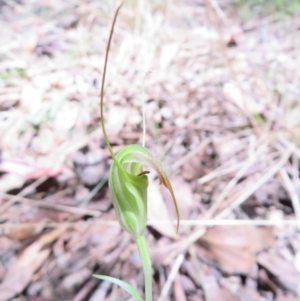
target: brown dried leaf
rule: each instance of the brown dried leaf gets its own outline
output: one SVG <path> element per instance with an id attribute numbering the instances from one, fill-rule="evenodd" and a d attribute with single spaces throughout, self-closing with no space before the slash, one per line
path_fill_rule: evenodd
<path id="1" fill-rule="evenodd" d="M 203 286 L 207 295 L 209 300 L 212 301 L 221 301 L 219 300 L 226 301 L 238 301 L 238 298 L 230 292 L 224 288 L 221 288 L 218 284 L 216 278 L 212 276 L 208 276 L 210 277 L 205 277 L 203 280 Z"/>
<path id="2" fill-rule="evenodd" d="M 197 179 L 204 175 L 204 171 L 203 166 L 201 161 L 202 157 L 202 154 L 198 154 L 193 157 L 187 162 L 183 165 L 182 170 L 182 175 L 185 180 L 190 181 Z"/>
<path id="3" fill-rule="evenodd" d="M 287 261 L 278 254 L 274 252 L 264 252 L 259 254 L 257 259 L 258 263 L 275 276 L 277 281 L 286 289 L 292 292 L 299 297 L 300 295 L 300 273 L 296 269 L 292 262 Z"/>
<path id="4" fill-rule="evenodd" d="M 41 265 L 50 254 L 50 249 L 40 250 L 39 246 L 32 244 L 23 254 L 23 256 L 18 259 L 13 266 L 9 271 L 0 286 L 0 300 L 5 301 L 22 292 L 22 291 L 29 283 L 34 273 Z"/>
<path id="5" fill-rule="evenodd" d="M 0 285 L 0 301 L 4 301 L 8 300 L 18 294 L 22 292 L 29 283 L 33 275 L 40 267 L 49 255 L 51 251 L 50 249 L 45 247 L 51 243 L 64 232 L 66 228 L 63 227 L 46 234 L 37 241 L 30 245 L 21 255 L 15 262 L 6 275 L 5 279 Z"/>
<path id="6" fill-rule="evenodd" d="M 93 271 L 88 268 L 83 268 L 66 276 L 62 281 L 60 285 L 60 289 L 61 289 L 64 291 L 74 291 L 76 287 L 77 287 L 80 285 L 90 277 L 91 277 Z"/>
<path id="7" fill-rule="evenodd" d="M 25 227 L 11 227 L 7 229 L 6 234 L 9 238 L 16 240 L 23 240 L 28 238 L 33 237 L 40 233 L 43 229 L 44 228 L 43 225 L 32 225 Z"/>
<path id="8" fill-rule="evenodd" d="M 260 229 L 250 226 L 242 226 L 238 227 L 234 226 L 220 226 L 209 229 L 203 237 L 199 241 L 202 248 L 200 248 L 200 254 L 213 264 L 216 264 L 218 268 L 229 274 L 238 273 L 247 274 L 255 264 L 256 260 L 256 253 L 271 245 L 274 241 L 271 228 Z"/>
<path id="9" fill-rule="evenodd" d="M 17 249 L 19 244 L 5 236 L 1 236 L 0 239 L 0 244 L 1 248 L 0 251 L 0 255 L 1 255 L 5 252 L 9 250 L 13 250 Z"/>

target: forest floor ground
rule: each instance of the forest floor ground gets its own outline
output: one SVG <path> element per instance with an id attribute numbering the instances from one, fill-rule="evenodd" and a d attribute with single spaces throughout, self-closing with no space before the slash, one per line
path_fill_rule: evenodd
<path id="1" fill-rule="evenodd" d="M 291 301 L 300 300 L 300 182 L 299 175 L 300 141 L 300 26 L 299 1 L 257 1 L 201 0 L 145 1 L 127 1 L 121 11 L 116 26 L 109 60 L 105 96 L 105 120 L 110 141 L 115 152 L 127 144 L 142 142 L 142 104 L 144 100 L 146 113 L 146 147 L 162 162 L 172 182 L 180 211 L 181 223 L 179 234 L 175 234 L 175 214 L 169 194 L 159 183 L 154 170 L 149 173 L 148 217 L 150 222 L 146 232 L 153 264 L 154 300 L 195 301 Z M 107 179 L 111 159 L 104 142 L 100 124 L 99 95 L 105 49 L 116 1 L 62 1 L 0 0 L 0 301 L 75 301 L 128 300 L 128 295 L 120 288 L 93 278 L 92 273 L 104 274 L 128 281 L 143 294 L 143 277 L 140 260 L 133 240 L 117 223 L 108 188 Z"/>

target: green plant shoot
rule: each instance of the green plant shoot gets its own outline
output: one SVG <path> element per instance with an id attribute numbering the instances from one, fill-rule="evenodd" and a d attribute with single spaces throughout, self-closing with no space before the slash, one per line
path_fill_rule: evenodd
<path id="1" fill-rule="evenodd" d="M 108 56 L 115 23 L 117 16 L 122 4 L 116 10 L 111 28 L 106 50 L 101 86 L 100 99 L 101 123 L 105 142 L 109 150 L 113 160 L 110 170 L 109 177 L 109 187 L 117 217 L 120 224 L 123 229 L 128 232 L 136 238 L 143 234 L 146 226 L 147 218 L 147 195 L 148 179 L 143 169 L 144 164 L 150 166 L 155 169 L 159 176 L 160 184 L 162 184 L 170 191 L 176 211 L 177 217 L 177 233 L 179 226 L 179 212 L 175 196 L 170 182 L 164 171 L 162 166 L 152 155 L 146 148 L 140 145 L 130 145 L 126 146 L 119 152 L 115 155 L 112 149 L 106 132 L 104 119 L 103 108 L 104 89 Z"/>
<path id="2" fill-rule="evenodd" d="M 175 196 L 170 182 L 164 171 L 162 166 L 144 146 L 135 144 L 126 146 L 115 155 L 113 151 L 106 132 L 104 119 L 103 108 L 104 88 L 109 50 L 118 13 L 122 5 L 122 2 L 116 10 L 111 27 L 106 49 L 104 63 L 100 95 L 100 103 L 101 123 L 104 139 L 113 160 L 109 174 L 109 188 L 118 220 L 122 228 L 133 236 L 137 244 L 143 267 L 145 279 L 145 301 L 152 301 L 152 267 L 148 249 L 144 234 L 147 222 L 147 197 L 148 179 L 147 175 L 148 171 L 143 170 L 144 165 L 152 167 L 158 173 L 160 184 L 162 184 L 170 191 L 176 211 L 177 217 L 177 233 L 179 226 L 179 212 Z M 96 278 L 109 281 L 118 285 L 130 293 L 133 298 L 137 301 L 141 301 L 142 299 L 139 294 L 132 286 L 125 282 L 118 279 L 102 275 L 94 275 Z M 144 111 L 143 109 L 143 121 L 145 120 Z M 145 128 L 144 130 L 144 138 L 145 136 Z"/>

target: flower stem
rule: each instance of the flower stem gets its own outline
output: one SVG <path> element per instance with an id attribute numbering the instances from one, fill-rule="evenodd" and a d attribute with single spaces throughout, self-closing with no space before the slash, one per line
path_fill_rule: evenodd
<path id="1" fill-rule="evenodd" d="M 105 126 L 103 107 L 104 90 L 106 75 L 107 65 L 109 54 L 111 42 L 114 30 L 114 29 L 118 14 L 123 4 L 123 2 L 121 2 L 117 8 L 115 12 L 113 20 L 109 34 L 108 42 L 107 42 L 104 61 L 103 71 L 101 83 L 100 98 L 100 107 L 101 123 L 104 140 L 107 147 L 111 155 L 113 160 L 115 163 L 119 168 L 121 170 L 123 169 L 122 166 L 116 158 L 109 141 Z"/>
<path id="2" fill-rule="evenodd" d="M 144 272 L 145 284 L 145 301 L 152 301 L 152 268 L 151 261 L 148 248 L 147 243 L 144 236 L 139 236 L 136 240 L 136 241 L 141 259 Z"/>

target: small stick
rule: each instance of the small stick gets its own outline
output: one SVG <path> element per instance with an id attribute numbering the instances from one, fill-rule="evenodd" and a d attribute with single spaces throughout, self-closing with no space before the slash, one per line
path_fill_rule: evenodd
<path id="1" fill-rule="evenodd" d="M 173 282 L 182 264 L 184 259 L 184 255 L 182 253 L 178 255 L 172 268 L 165 284 L 162 290 L 159 298 L 158 301 L 162 301 L 165 300 Z"/>

